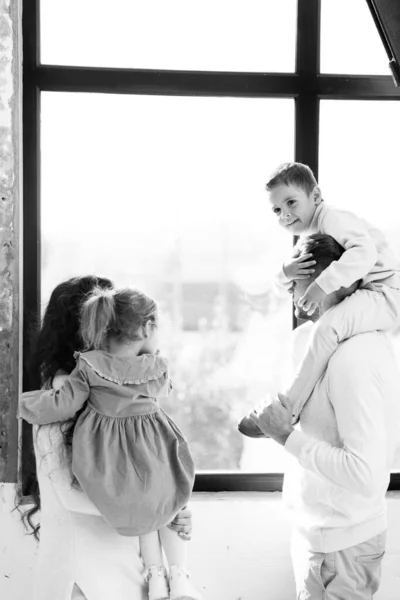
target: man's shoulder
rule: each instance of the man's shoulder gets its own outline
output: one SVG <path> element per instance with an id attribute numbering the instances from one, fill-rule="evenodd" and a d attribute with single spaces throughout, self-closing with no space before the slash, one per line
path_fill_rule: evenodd
<path id="1" fill-rule="evenodd" d="M 331 368 L 337 366 L 349 368 L 355 368 L 359 367 L 363 369 L 371 368 L 371 366 L 382 365 L 389 361 L 395 361 L 393 348 L 388 337 L 384 332 L 377 331 L 373 331 L 355 335 L 340 343 L 329 364 Z"/>
<path id="2" fill-rule="evenodd" d="M 377 390 L 388 399 L 398 398 L 400 394 L 400 371 L 392 345 L 386 333 L 376 331 L 356 335 L 341 343 L 329 361 L 324 380 L 328 390 L 328 394 L 332 403 L 341 402 L 346 402 L 349 397 L 354 397 L 364 398 L 373 397 Z"/>

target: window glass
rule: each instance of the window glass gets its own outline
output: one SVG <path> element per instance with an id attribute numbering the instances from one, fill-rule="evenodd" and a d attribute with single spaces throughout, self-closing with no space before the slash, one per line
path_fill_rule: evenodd
<path id="1" fill-rule="evenodd" d="M 321 73 L 345 74 L 390 75 L 389 61 L 372 16 L 365 0 L 322 0 L 321 7 Z"/>
<path id="2" fill-rule="evenodd" d="M 350 210 L 374 224 L 383 231 L 395 252 L 400 256 L 400 222 L 398 209 L 400 198 L 396 175 L 398 171 L 398 141 L 400 137 L 400 101 L 322 101 L 320 116 L 320 156 L 319 179 L 324 197 L 326 201 L 344 209 Z M 400 364 L 400 328 L 394 333 L 393 340 L 396 353 Z M 400 471 L 400 443 L 396 458 L 395 469 Z"/>
<path id="3" fill-rule="evenodd" d="M 270 441 L 250 440 L 237 433 L 236 422 L 253 405 L 280 386 L 291 330 L 291 298 L 278 297 L 272 284 L 273 274 L 291 248 L 292 240 L 278 226 L 267 203 L 265 184 L 272 169 L 281 162 L 293 159 L 294 137 L 294 104 L 292 100 L 177 97 L 52 93 L 42 93 L 42 195 L 41 218 L 42 246 L 42 299 L 45 304 L 54 285 L 71 276 L 93 273 L 110 277 L 118 285 L 133 285 L 157 298 L 161 313 L 162 353 L 169 358 L 175 391 L 164 407 L 186 433 L 199 470 L 281 471 L 284 450 Z"/>
<path id="4" fill-rule="evenodd" d="M 228 71 L 285 72 L 294 72 L 297 4 L 296 0 L 202 0 L 145 0 L 51 0 L 41 0 L 41 59 L 44 64 L 107 67 L 160 69 Z"/>

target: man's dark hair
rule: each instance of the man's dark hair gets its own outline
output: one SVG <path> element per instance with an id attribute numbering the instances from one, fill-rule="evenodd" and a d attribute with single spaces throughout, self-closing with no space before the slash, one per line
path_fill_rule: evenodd
<path id="1" fill-rule="evenodd" d="M 306 254 L 312 254 L 313 258 L 316 262 L 315 269 L 317 275 L 327 268 L 331 263 L 340 259 L 345 250 L 332 236 L 320 233 L 315 233 L 299 239 L 299 240 L 294 248 L 293 258 L 297 258 Z"/>

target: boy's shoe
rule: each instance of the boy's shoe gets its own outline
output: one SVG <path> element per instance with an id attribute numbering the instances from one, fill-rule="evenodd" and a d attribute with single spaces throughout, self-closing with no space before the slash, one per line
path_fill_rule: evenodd
<path id="1" fill-rule="evenodd" d="M 259 402 L 249 414 L 242 418 L 238 425 L 238 429 L 240 433 L 249 437 L 258 439 L 263 438 L 269 438 L 270 436 L 266 435 L 258 426 L 252 417 L 258 418 L 265 408 L 270 405 L 272 401 L 271 397 L 267 396 L 267 398 Z"/>
<path id="2" fill-rule="evenodd" d="M 266 438 L 270 436 L 265 435 L 262 431 L 251 418 L 250 416 L 244 416 L 238 424 L 238 429 L 240 433 L 249 437 L 254 438 Z"/>
<path id="3" fill-rule="evenodd" d="M 189 574 L 177 565 L 171 565 L 169 569 L 170 600 L 201 600 L 201 594 L 199 593 L 191 582 Z"/>
<path id="4" fill-rule="evenodd" d="M 145 578 L 148 584 L 148 594 L 149 600 L 169 600 L 169 592 L 168 577 L 164 566 L 151 565 L 146 572 Z"/>

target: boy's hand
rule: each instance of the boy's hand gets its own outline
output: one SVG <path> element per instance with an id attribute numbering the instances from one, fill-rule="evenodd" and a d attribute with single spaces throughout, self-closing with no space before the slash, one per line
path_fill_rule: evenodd
<path id="1" fill-rule="evenodd" d="M 308 315 L 312 315 L 318 307 L 319 303 L 325 299 L 326 293 L 320 288 L 316 282 L 312 282 L 308 287 L 304 295 L 300 298 L 298 302 L 298 306 L 304 310 Z"/>
<path id="2" fill-rule="evenodd" d="M 317 263 L 315 260 L 309 260 L 313 255 L 310 253 L 304 255 L 300 257 L 286 262 L 283 266 L 283 271 L 285 275 L 289 280 L 298 279 L 305 279 L 309 278 L 312 273 L 314 273 L 315 269 L 309 268 Z"/>

